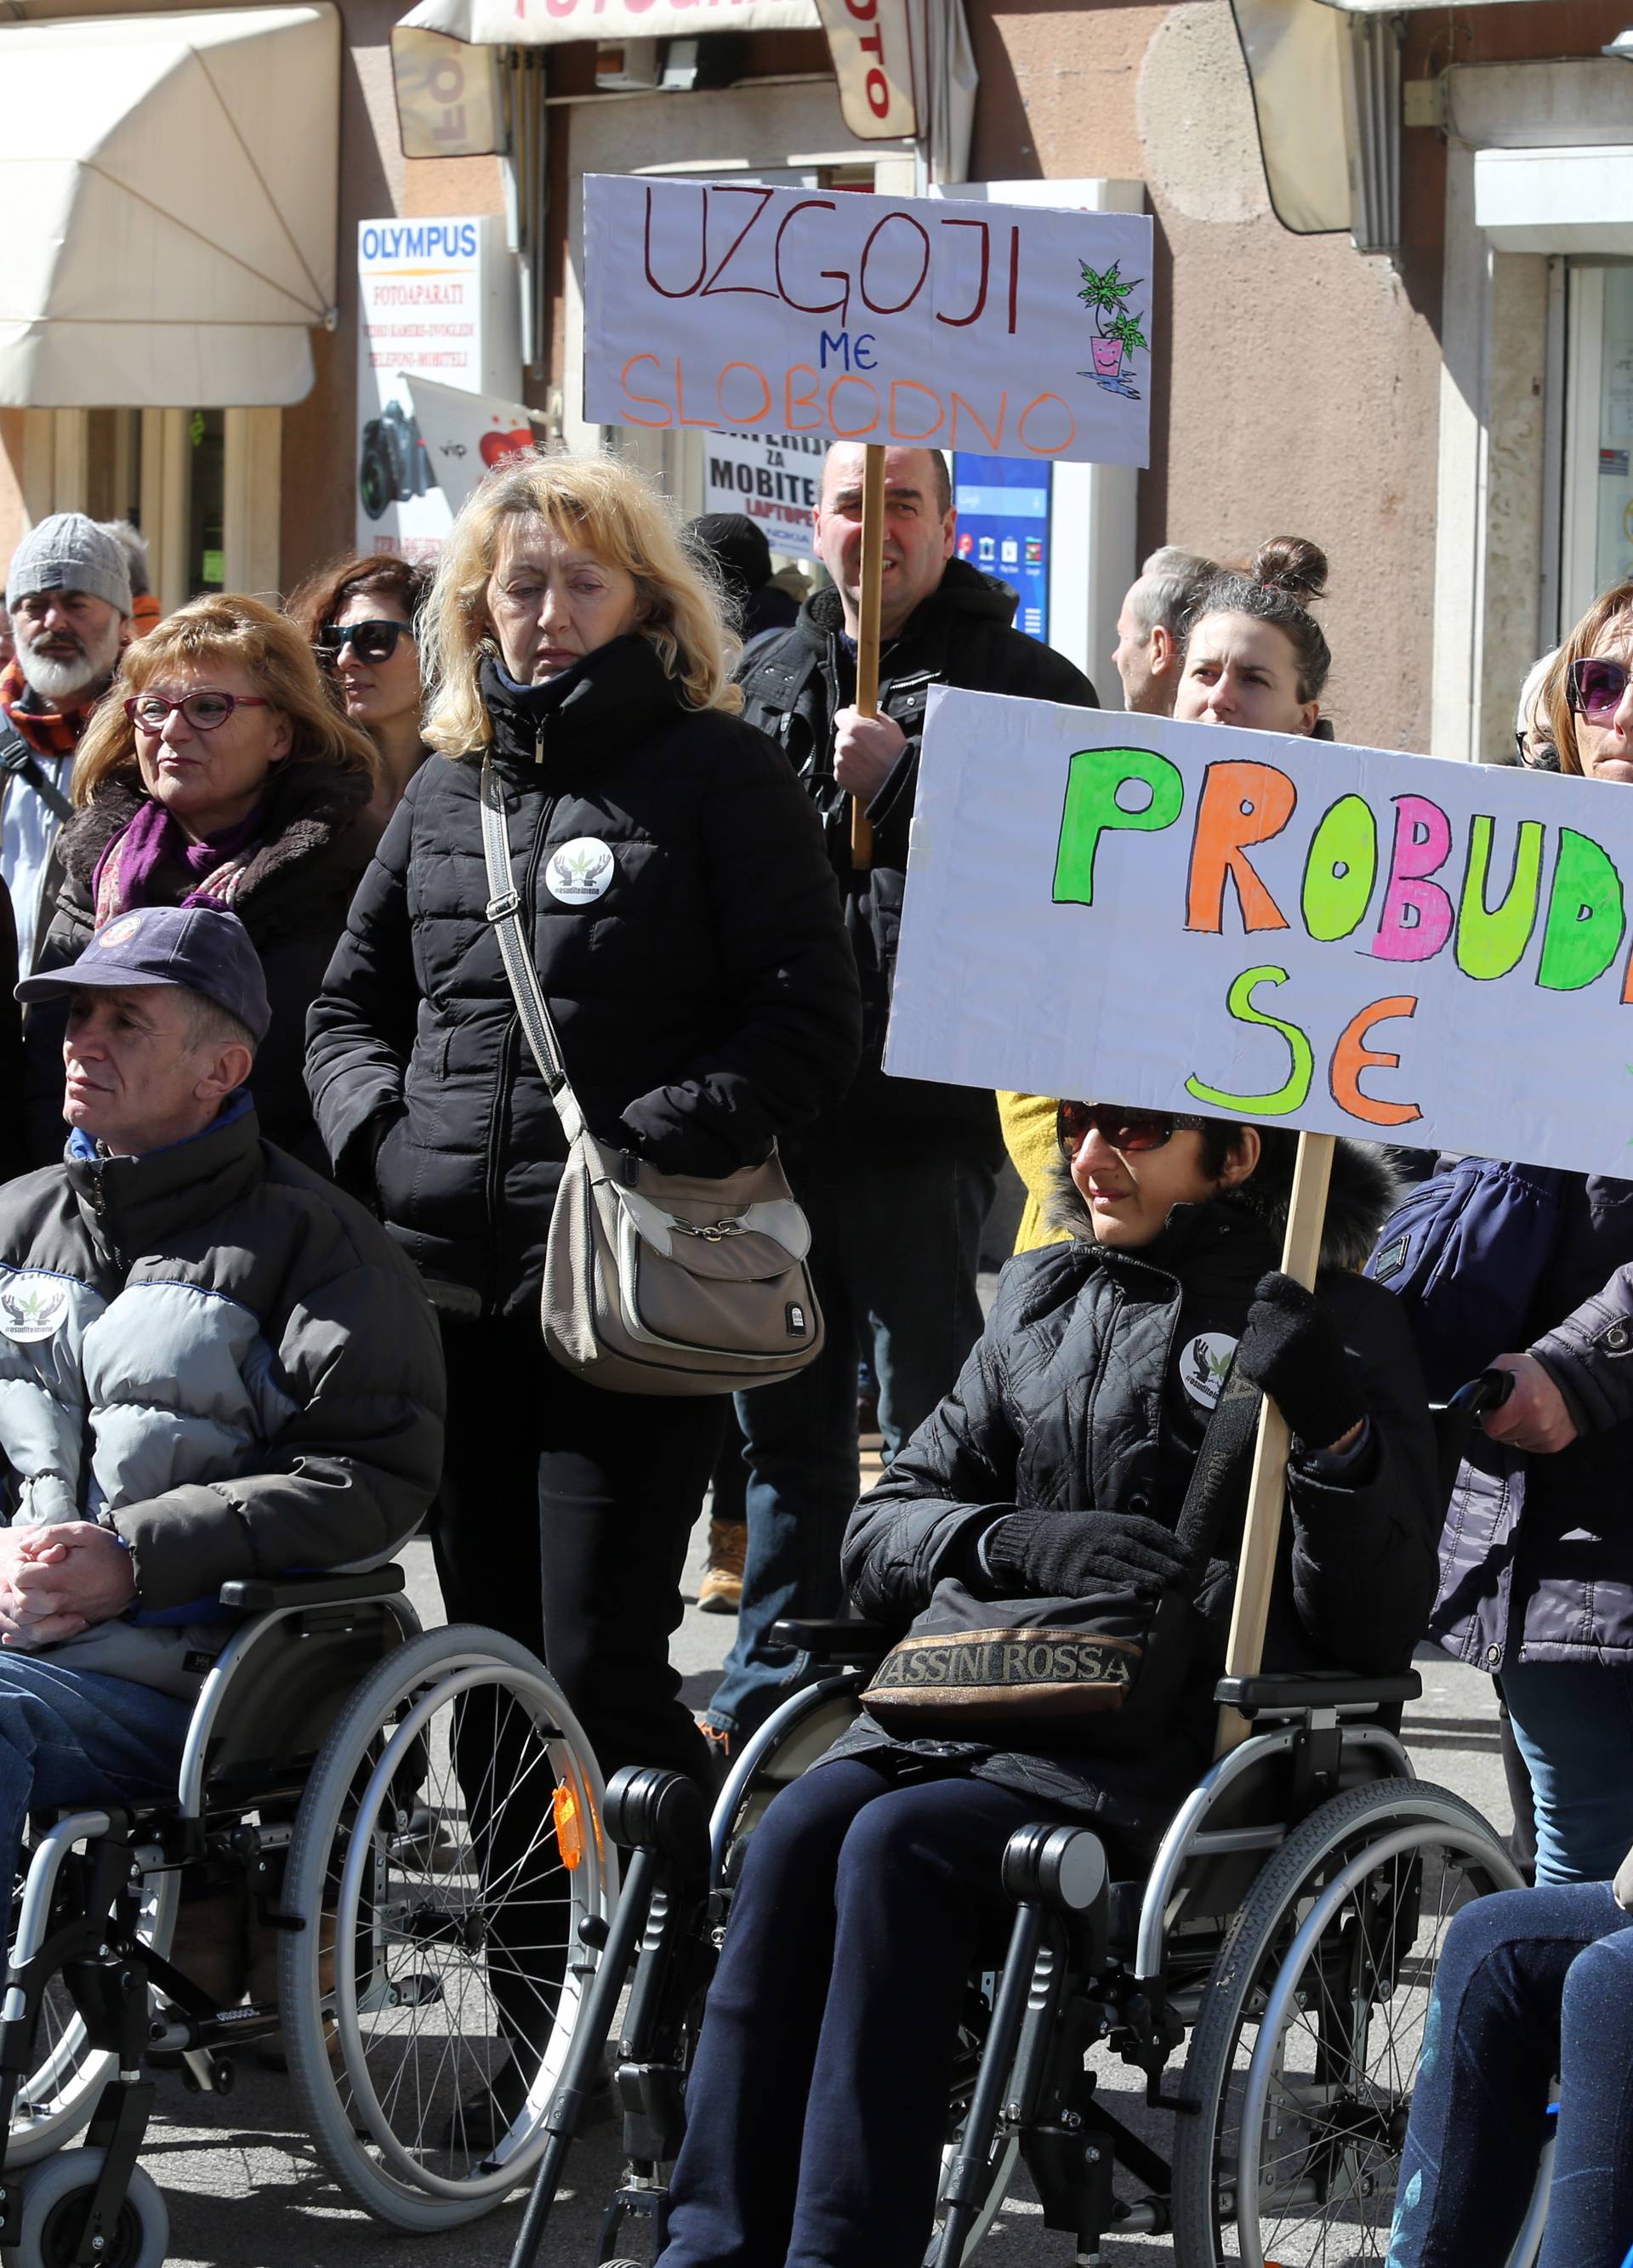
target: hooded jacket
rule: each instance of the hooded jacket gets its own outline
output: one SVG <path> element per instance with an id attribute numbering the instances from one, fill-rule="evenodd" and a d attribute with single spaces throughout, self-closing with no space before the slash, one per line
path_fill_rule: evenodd
<path id="1" fill-rule="evenodd" d="M 1064 657 L 1010 627 L 1017 599 L 1008 586 L 955 558 L 947 563 L 942 580 L 881 651 L 879 706 L 906 734 L 906 744 L 867 813 L 874 831 L 873 865 L 856 871 L 850 857 L 850 800 L 832 770 L 833 716 L 855 700 L 855 653 L 844 635 L 841 595 L 831 586 L 812 595 L 791 629 L 758 644 L 741 671 L 747 717 L 775 740 L 793 763 L 821 816 L 861 980 L 864 1015 L 863 1064 L 841 1109 L 825 1117 L 812 1146 L 875 1148 L 883 1141 L 920 1149 L 928 1138 L 997 1166 L 1002 1153 L 991 1092 L 885 1078 L 882 1064 L 898 939 L 926 703 L 932 683 L 1087 707 L 1098 705 L 1094 686 Z"/>
<path id="2" fill-rule="evenodd" d="M 137 1608 L 48 1649 L 53 1660 L 190 1696 L 225 1635 L 215 1594 L 231 1579 L 380 1565 L 417 1528 L 439 1481 L 446 1385 L 436 1323 L 408 1265 L 381 1226 L 356 1203 L 262 1139 L 248 1098 L 195 1138 L 144 1156 L 103 1159 L 77 1136 L 65 1162 L 21 1177 L 0 1190 L 0 1489 L 9 1525 L 110 1518 L 133 1554 Z"/>
<path id="3" fill-rule="evenodd" d="M 1012 1259 L 1002 1270 L 994 1309 L 957 1385 L 853 1514 L 843 1550 L 846 1585 L 861 1614 L 901 1632 L 926 1610 L 943 1574 L 979 1583 L 977 1539 L 1011 1510 L 1124 1512 L 1175 1525 L 1216 1392 L 1262 1274 L 1277 1264 L 1291 1181 L 1289 1146 L 1271 1141 L 1257 1172 L 1236 1194 L 1176 1209 L 1152 1245 L 1127 1252 L 1094 1242 L 1086 1208 L 1062 1168 L 1054 1204 L 1072 1239 Z M 1272 1601 L 1264 1667 L 1391 1673 L 1408 1664 L 1432 1604 L 1439 1508 L 1427 1395 L 1406 1322 L 1385 1291 L 1358 1275 L 1393 1193 L 1386 1172 L 1363 1147 L 1339 1143 L 1318 1291 L 1360 1373 L 1369 1430 L 1355 1456 L 1334 1461 L 1295 1442 Z M 1192 1674 L 1169 1737 L 1149 1755 L 1096 1756 L 1091 1726 L 1044 1730 L 1027 1754 L 955 1741 L 895 1742 L 865 1715 L 832 1753 L 905 1747 L 950 1758 L 1053 1806 L 1089 1814 L 1141 1846 L 1158 1835 L 1210 1755 L 1245 1506 L 1245 1483 L 1196 1597 Z"/>
<path id="4" fill-rule="evenodd" d="M 1449 1653 L 1496 1675 L 1511 1661 L 1633 1664 L 1633 1181 L 1567 1174 L 1559 1189 L 1559 1223 L 1552 1256 L 1532 1302 L 1529 1349 L 1557 1384 L 1578 1427 L 1578 1438 L 1564 1450 L 1544 1455 L 1506 1449 L 1476 1436 L 1459 1476 L 1442 1535 L 1440 1593 L 1429 1634 Z"/>
<path id="5" fill-rule="evenodd" d="M 270 1027 L 256 1057 L 253 1092 L 268 1138 L 320 1170 L 325 1164 L 303 1078 L 306 1018 L 344 925 L 353 893 L 368 864 L 371 839 L 364 816 L 372 790 L 367 776 L 299 759 L 277 765 L 269 777 L 264 831 L 232 902 L 262 961 L 271 1012 Z M 37 966 L 47 971 L 76 960 L 95 930 L 93 877 L 105 846 L 146 799 L 126 778 L 114 777 L 65 825 L 57 842 L 65 880 Z M 65 1135 L 62 1118 L 63 1006 L 41 1002 L 26 1019 L 29 1151 L 35 1164 L 60 1157 Z"/>
<path id="6" fill-rule="evenodd" d="M 668 1172 L 717 1176 L 765 1159 L 777 1138 L 840 1094 L 857 1061 L 859 1018 L 855 976 L 814 814 L 763 736 L 732 716 L 687 709 L 649 639 L 634 634 L 601 647 L 545 687 L 520 688 L 486 660 L 481 681 L 506 799 L 512 873 L 570 1079 L 592 1131 Z M 341 1179 L 367 1193 L 445 1303 L 472 1314 L 519 1313 L 536 1301 L 565 1145 L 554 1108 L 521 1032 L 492 925 L 480 828 L 480 754 L 423 764 L 382 837 L 311 1016 L 308 1077 L 318 1123 Z"/>

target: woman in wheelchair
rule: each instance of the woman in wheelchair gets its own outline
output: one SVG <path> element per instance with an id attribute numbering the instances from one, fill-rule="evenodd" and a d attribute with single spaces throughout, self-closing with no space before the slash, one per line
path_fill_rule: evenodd
<path id="1" fill-rule="evenodd" d="M 1245 1460 L 1233 1454 L 1211 1554 L 1189 1569 L 1174 1528 L 1230 1366 L 1276 1399 L 1295 1436 L 1266 1660 L 1274 1667 L 1387 1674 L 1406 1666 L 1434 1596 L 1438 1505 L 1426 1392 L 1396 1303 L 1357 1274 L 1390 1202 L 1389 1179 L 1371 1152 L 1339 1144 L 1319 1288 L 1312 1295 L 1275 1271 L 1290 1186 L 1293 1141 L 1286 1131 L 1142 1109 L 1062 1103 L 1056 1204 L 1073 1239 L 1016 1258 L 958 1383 L 853 1514 L 844 1551 L 848 1589 L 861 1614 L 905 1632 L 1023 1624 L 1031 1601 L 1053 1602 L 1047 1623 L 1090 1627 L 1096 1599 L 1152 1609 L 1159 1594 L 1179 1592 L 1189 1666 L 1156 1739 L 1134 1751 L 1113 1747 L 1104 1714 L 983 1716 L 950 1705 L 932 1721 L 874 1704 L 815 1768 L 779 1794 L 750 1839 L 688 2088 L 688 2129 L 675 2170 L 661 2268 L 907 2268 L 921 2261 L 934 2205 L 966 1977 L 1000 1960 L 1012 1911 L 1001 1891 L 1000 1859 L 1014 1830 L 1049 1815 L 1088 1819 L 1127 1864 L 1149 1852 L 1209 1759 L 1246 1491 Z"/>

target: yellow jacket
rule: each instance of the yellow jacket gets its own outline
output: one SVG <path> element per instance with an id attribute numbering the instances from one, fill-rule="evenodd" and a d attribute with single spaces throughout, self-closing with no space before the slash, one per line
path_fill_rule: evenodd
<path id="1" fill-rule="evenodd" d="M 1000 1091 L 995 1098 L 1007 1150 L 1025 1187 L 1027 1197 L 1013 1249 L 1018 1254 L 1070 1239 L 1068 1231 L 1048 1227 L 1042 1215 L 1047 1190 L 1047 1171 L 1056 1158 L 1056 1099 Z"/>

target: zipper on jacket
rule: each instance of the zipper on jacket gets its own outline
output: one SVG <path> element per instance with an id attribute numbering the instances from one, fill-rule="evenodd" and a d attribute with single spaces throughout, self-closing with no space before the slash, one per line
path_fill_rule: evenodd
<path id="1" fill-rule="evenodd" d="M 536 725 L 534 761 L 536 767 L 542 766 L 544 760 L 544 736 L 543 719 L 540 718 Z"/>

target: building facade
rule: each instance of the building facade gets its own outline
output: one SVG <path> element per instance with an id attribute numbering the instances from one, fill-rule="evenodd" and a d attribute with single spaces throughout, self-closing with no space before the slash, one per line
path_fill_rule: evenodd
<path id="1" fill-rule="evenodd" d="M 867 191 L 969 193 L 1148 210 L 1156 222 L 1151 466 L 1137 476 L 1057 468 L 1050 636 L 1109 686 L 1109 621 L 1139 556 L 1164 541 L 1236 558 L 1274 533 L 1311 536 L 1330 554 L 1331 713 L 1341 738 L 1454 755 L 1503 758 L 1524 671 L 1633 554 L 1633 67 L 1607 48 L 1625 29 L 1626 0 L 1496 0 L 1389 15 L 1306 0 L 964 1 L 976 82 L 959 136 L 860 141 L 847 129 L 830 49 L 810 0 L 782 0 L 773 30 L 717 1 L 699 37 L 617 41 L 554 0 L 536 44 L 443 43 L 404 146 L 393 71 L 391 0 L 314 0 L 284 11 L 234 9 L 185 19 L 122 7 L 104 24 L 212 25 L 328 42 L 321 69 L 304 50 L 293 99 L 248 103 L 197 179 L 141 195 L 177 197 L 178 247 L 221 235 L 237 149 L 303 137 L 292 189 L 255 242 L 228 239 L 195 277 L 162 242 L 144 254 L 172 293 L 162 319 L 215 329 L 181 360 L 110 335 L 83 357 L 76 342 L 108 276 L 130 241 L 112 206 L 78 192 L 54 237 L 78 247 L 26 306 L 0 306 L 0 559 L 31 519 L 67 506 L 137 519 L 153 543 L 163 602 L 214 585 L 276 592 L 354 541 L 359 468 L 358 230 L 369 219 L 495 216 L 515 266 L 518 394 L 570 442 L 602 438 L 580 418 L 582 177 L 592 171 L 719 174 Z M 144 114 L 89 132 L 70 48 L 55 71 L 62 115 L 40 128 L 40 158 L 100 185 L 132 172 Z M 704 440 L 612 435 L 658 470 L 690 510 L 703 507 Z M 78 0 L 20 0 L 0 48 L 67 23 Z M 932 18 L 958 0 L 911 0 Z"/>

